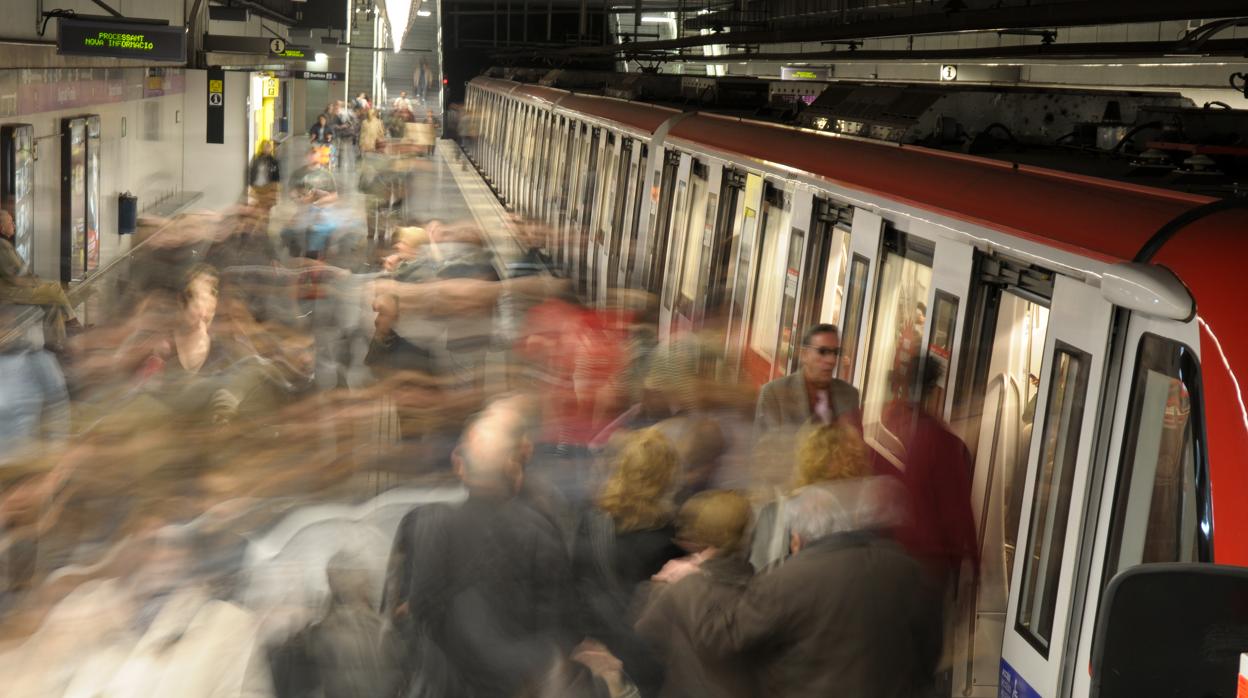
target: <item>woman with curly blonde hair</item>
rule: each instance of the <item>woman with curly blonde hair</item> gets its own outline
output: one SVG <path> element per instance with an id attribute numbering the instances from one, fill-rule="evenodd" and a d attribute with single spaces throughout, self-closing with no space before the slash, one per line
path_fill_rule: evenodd
<path id="1" fill-rule="evenodd" d="M 793 490 L 816 483 L 871 475 L 867 452 L 867 447 L 856 429 L 840 423 L 810 427 L 799 433 L 799 444 L 793 478 Z"/>
<path id="2" fill-rule="evenodd" d="M 611 474 L 601 490 L 593 508 L 583 518 L 576 533 L 573 554 L 573 565 L 582 609 L 580 623 L 585 635 L 601 642 L 624 663 L 625 671 L 644 690 L 657 687 L 661 681 L 661 669 L 633 634 L 630 607 L 637 587 L 661 569 L 666 562 L 685 554 L 674 542 L 672 495 L 679 470 L 679 455 L 673 444 L 657 429 L 650 428 L 629 436 L 612 461 Z"/>
<path id="3" fill-rule="evenodd" d="M 789 539 L 784 521 L 786 502 L 804 487 L 825 483 L 872 476 L 866 445 L 858 431 L 851 426 L 835 422 L 829 425 L 811 425 L 803 428 L 798 435 L 799 440 L 790 493 L 779 495 L 759 511 L 750 552 L 750 561 L 758 571 L 775 564 L 787 555 Z"/>
<path id="4" fill-rule="evenodd" d="M 671 441 L 655 428 L 649 428 L 641 431 L 628 440 L 613 461 L 611 474 L 597 498 L 597 506 L 614 520 L 617 534 L 661 527 L 670 521 L 672 512 L 668 496 L 679 467 L 679 456 Z"/>

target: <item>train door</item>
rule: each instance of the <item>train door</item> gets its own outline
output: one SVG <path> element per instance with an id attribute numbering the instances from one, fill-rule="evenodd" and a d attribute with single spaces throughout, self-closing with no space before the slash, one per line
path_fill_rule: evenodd
<path id="1" fill-rule="evenodd" d="M 806 271 L 807 258 L 811 255 L 810 242 L 813 238 L 812 229 L 813 192 L 808 188 L 798 185 L 793 191 L 788 227 L 779 231 L 779 235 L 788 235 L 788 241 L 782 264 L 774 273 L 783 275 L 778 320 L 776 344 L 772 351 L 772 364 L 770 380 L 788 374 L 790 361 L 796 356 L 802 330 L 798 327 L 799 319 L 799 302 L 803 285 L 809 283 Z"/>
<path id="2" fill-rule="evenodd" d="M 693 157 L 686 153 L 680 153 L 679 157 L 671 206 L 668 211 L 668 220 L 665 226 L 666 232 L 665 256 L 661 260 L 662 267 L 667 271 L 660 289 L 660 303 L 659 334 L 660 342 L 669 341 L 673 322 L 672 305 L 673 286 L 679 275 L 679 260 L 684 247 L 684 231 L 688 216 L 690 179 L 693 175 Z"/>
<path id="3" fill-rule="evenodd" d="M 609 279 L 611 248 L 620 183 L 620 166 L 624 144 L 624 137 L 609 132 L 603 150 L 603 162 L 599 198 L 593 236 L 595 246 L 594 255 L 594 283 L 596 291 L 593 297 L 600 305 L 605 304 L 610 286 Z"/>
<path id="4" fill-rule="evenodd" d="M 971 505 L 976 524 L 979 571 L 964 567 L 959 578 L 949 637 L 953 660 L 952 695 L 996 697 L 999 685 L 999 669 L 1011 580 L 1023 503 L 1023 488 L 1033 428 L 1053 287 L 1051 272 L 995 256 L 979 255 L 973 264 L 975 270 L 970 284 L 968 326 L 953 346 L 962 346 L 961 368 L 956 371 L 957 399 L 949 421 L 954 431 L 962 437 L 974 459 Z M 936 307 L 934 316 L 945 312 Z"/>
<path id="5" fill-rule="evenodd" d="M 627 194 L 628 204 L 620 246 L 620 265 L 617 282 L 620 287 L 628 287 L 637 267 L 638 245 L 641 235 L 641 220 L 643 203 L 647 195 L 646 178 L 648 170 L 648 145 L 638 139 L 634 144 L 630 169 L 630 187 Z"/>
<path id="6" fill-rule="evenodd" d="M 739 375 L 743 368 L 747 326 L 753 293 L 754 270 L 760 233 L 759 227 L 760 211 L 763 204 L 764 182 L 761 175 L 750 173 L 745 175 L 744 193 L 738 200 L 733 227 L 735 235 L 729 264 L 728 277 L 730 288 L 726 296 L 728 300 L 728 323 L 725 342 L 725 354 L 729 357 L 733 373 Z"/>
<path id="7" fill-rule="evenodd" d="M 573 144 L 570 150 L 571 158 L 569 163 L 570 185 L 568 191 L 567 215 L 564 227 L 564 237 L 568 260 L 568 269 L 579 287 L 579 278 L 583 271 L 583 263 L 579 255 L 581 219 L 584 214 L 583 208 L 584 192 L 588 185 L 587 181 L 590 173 L 587 167 L 590 143 L 589 126 L 583 122 L 574 124 L 572 134 Z"/>
<path id="8" fill-rule="evenodd" d="M 1056 277 L 1042 364 L 1035 419 L 1039 429 L 1031 440 L 1018 541 L 1022 543 L 1013 568 L 999 672 L 1000 687 L 1023 694 L 1056 696 L 1067 643 L 1078 639 L 1070 636 L 1075 570 L 1082 535 L 1087 488 L 1098 421 L 1113 309 L 1096 288 L 1063 276 Z"/>
<path id="9" fill-rule="evenodd" d="M 735 226 L 740 216 L 740 208 L 744 200 L 745 174 L 726 166 L 721 170 L 718 207 L 714 214 L 713 247 L 703 253 L 709 258 L 704 262 L 706 266 L 706 280 L 700 283 L 704 297 L 702 312 L 708 317 L 713 316 L 716 324 L 727 319 L 728 303 L 731 297 L 731 264 L 740 239 L 739 231 Z M 721 327 L 720 332 L 725 331 L 727 327 Z"/>
<path id="10" fill-rule="evenodd" d="M 659 185 L 653 190 L 647 240 L 643 248 L 643 260 L 642 275 L 645 290 L 657 294 L 661 292 L 666 269 L 669 231 L 678 171 L 682 156 L 675 151 L 664 149 L 660 167 L 655 173 Z"/>
<path id="11" fill-rule="evenodd" d="M 642 185 L 640 178 L 644 170 L 641 166 L 641 152 L 645 146 L 638 140 L 629 137 L 624 143 L 620 164 L 623 181 L 620 187 L 613 230 L 608 269 L 608 277 L 613 285 L 621 288 L 626 287 L 626 264 L 621 261 L 626 259 L 635 234 L 634 220 L 639 199 L 637 194 Z"/>
<path id="12" fill-rule="evenodd" d="M 878 260 L 874 267 L 878 271 L 871 297 L 874 301 L 869 323 L 863 334 L 866 344 L 865 361 L 859 361 L 864 439 L 876 452 L 895 467 L 903 468 L 907 406 L 911 404 L 926 324 L 927 306 L 933 287 L 935 242 L 927 238 L 887 228 L 882 231 Z"/>
<path id="13" fill-rule="evenodd" d="M 609 211 L 609 226 L 605 232 L 606 244 L 606 261 L 603 267 L 602 287 L 606 291 L 621 286 L 618 282 L 620 251 L 625 232 L 625 223 L 629 218 L 629 211 L 633 199 L 631 192 L 635 185 L 634 180 L 636 173 L 636 152 L 634 139 L 622 136 L 614 168 L 614 190 Z"/>
<path id="14" fill-rule="evenodd" d="M 549 122 L 552 115 L 544 110 L 539 110 L 537 116 L 535 143 L 531 158 L 528 165 L 532 187 L 528 201 L 527 214 L 530 218 L 540 218 L 544 192 L 550 164 L 549 151 Z"/>
<path id="15" fill-rule="evenodd" d="M 745 304 L 746 313 L 735 319 L 742 331 L 740 348 L 741 370 L 750 382 L 761 385 L 771 379 L 780 327 L 780 314 L 787 275 L 786 268 L 791 233 L 790 226 L 793 210 L 794 190 L 771 182 L 763 182 L 756 251 L 747 261 L 746 240 L 742 239 L 739 268 L 747 273 L 750 279 L 746 287 L 750 292 Z M 806 196 L 806 212 L 809 216 L 809 196 Z"/>
<path id="16" fill-rule="evenodd" d="M 1068 643 L 1058 696 L 1088 695 L 1091 676 L 1080 668 L 1089 666 L 1093 631 L 1101 593 L 1116 573 L 1142 563 L 1212 561 L 1211 510 L 1205 454 L 1198 321 L 1181 322 L 1132 313 L 1118 355 L 1122 356 L 1122 369 L 1110 392 L 1115 396 L 1105 454 L 1106 468 L 1097 468 L 1091 489 L 1095 510 L 1086 517 L 1096 525 L 1085 527 L 1085 549 L 1091 553 L 1080 557 L 1071 634 L 1080 641 Z"/>
<path id="17" fill-rule="evenodd" d="M 868 309 L 868 300 L 874 296 L 873 291 L 876 279 L 876 262 L 880 254 L 883 220 L 878 214 L 860 208 L 854 210 L 851 224 L 849 273 L 841 326 L 841 354 L 837 377 L 861 387 L 865 376 L 865 362 L 858 361 L 866 344 L 863 338 L 867 335 L 870 316 Z"/>
<path id="18" fill-rule="evenodd" d="M 586 128 L 582 165 L 585 169 L 581 198 L 578 202 L 580 215 L 572 230 L 576 238 L 578 273 L 577 277 L 578 289 L 582 294 L 590 294 L 594 279 L 592 265 L 593 259 L 590 253 L 590 233 L 594 211 L 593 206 L 598 188 L 601 150 L 600 144 L 603 134 L 600 128 L 591 126 Z"/>
<path id="19" fill-rule="evenodd" d="M 790 319 L 786 330 L 790 338 L 786 345 L 788 351 L 779 355 L 776 369 L 784 368 L 784 373 L 791 373 L 797 370 L 800 350 L 793 338 L 800 338 L 809 327 L 823 322 L 839 326 L 841 312 L 844 305 L 843 290 L 848 268 L 848 251 L 853 208 L 847 204 L 840 204 L 829 199 L 816 197 L 812 205 L 813 211 L 802 262 L 801 277 L 794 312 L 784 315 Z"/>
<path id="20" fill-rule="evenodd" d="M 672 215 L 673 219 L 669 235 L 669 273 L 665 281 L 660 312 L 660 334 L 665 338 L 672 332 L 689 332 L 701 318 L 701 304 L 705 289 L 701 287 L 704 262 L 710 258 L 705 251 L 713 245 L 712 237 L 719 197 L 718 192 L 723 166 L 719 161 L 704 162 L 684 154 L 678 176 L 676 202 Z"/>

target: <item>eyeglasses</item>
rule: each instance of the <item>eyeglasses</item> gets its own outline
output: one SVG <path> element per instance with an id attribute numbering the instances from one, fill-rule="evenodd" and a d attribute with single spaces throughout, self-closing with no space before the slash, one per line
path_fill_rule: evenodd
<path id="1" fill-rule="evenodd" d="M 835 357 L 840 355 L 841 351 L 840 347 L 833 348 L 811 345 L 807 344 L 806 347 L 813 350 L 821 357 L 828 357 L 830 356 Z"/>

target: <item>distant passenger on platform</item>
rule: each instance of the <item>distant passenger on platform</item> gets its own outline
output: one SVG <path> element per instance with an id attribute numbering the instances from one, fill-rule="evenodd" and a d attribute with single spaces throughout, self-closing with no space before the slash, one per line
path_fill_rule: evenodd
<path id="1" fill-rule="evenodd" d="M 319 114 L 316 122 L 309 129 L 310 142 L 314 145 L 323 145 L 327 143 L 327 136 L 332 133 L 332 129 L 329 127 L 327 114 Z"/>
<path id="2" fill-rule="evenodd" d="M 817 324 L 808 330 L 802 338 L 801 371 L 769 382 L 760 391 L 755 412 L 755 428 L 760 433 L 780 427 L 799 427 L 812 421 L 827 425 L 839 420 L 855 424 L 861 431 L 861 415 L 859 411 L 859 393 L 852 385 L 835 377 L 841 351 L 839 332 L 836 326 L 829 324 Z"/>
<path id="3" fill-rule="evenodd" d="M 360 126 L 359 145 L 363 154 L 377 153 L 381 141 L 386 137 L 385 125 L 379 117 L 376 110 L 370 109 L 367 113 L 367 117 Z"/>
<path id="4" fill-rule="evenodd" d="M 256 206 L 266 211 L 271 210 L 276 203 L 279 193 L 281 178 L 280 164 L 275 154 L 275 143 L 271 140 L 267 139 L 262 142 L 260 152 L 253 158 L 249 171 L 249 187 L 250 197 Z"/>
<path id="5" fill-rule="evenodd" d="M 56 351 L 62 350 L 66 335 L 66 325 L 74 326 L 78 323 L 75 314 L 64 291 L 59 283 L 42 281 L 28 274 L 25 260 L 21 258 L 14 245 L 16 231 L 13 218 L 8 211 L 0 210 L 0 305 L 24 305 L 41 306 L 45 308 L 44 325 L 44 338 L 46 346 Z"/>
<path id="6" fill-rule="evenodd" d="M 354 100 L 354 108 L 369 111 L 372 109 L 372 105 L 365 92 L 360 92 Z"/>
<path id="7" fill-rule="evenodd" d="M 411 100 L 409 99 L 407 91 L 400 91 L 400 95 L 393 101 L 393 110 L 400 112 L 412 112 L 413 108 Z"/>

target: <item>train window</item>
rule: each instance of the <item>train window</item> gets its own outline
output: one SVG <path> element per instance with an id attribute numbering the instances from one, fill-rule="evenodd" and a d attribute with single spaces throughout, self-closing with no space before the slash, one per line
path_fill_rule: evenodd
<path id="1" fill-rule="evenodd" d="M 1066 535 L 1091 358 L 1091 356 L 1058 341 L 1055 351 L 1039 456 L 1034 483 L 1028 542 L 1023 561 L 1022 582 L 1016 626 L 1017 631 L 1047 658 L 1054 622 Z"/>
<path id="2" fill-rule="evenodd" d="M 864 311 L 866 283 L 869 270 L 869 261 L 861 255 L 854 255 L 850 271 L 848 296 L 841 335 L 842 354 L 838 374 L 841 380 L 852 383 L 855 366 L 859 332 Z"/>
<path id="3" fill-rule="evenodd" d="M 1206 509 L 1202 501 L 1204 464 L 1203 429 L 1199 411 L 1198 365 L 1193 352 L 1182 344 L 1147 333 L 1141 339 L 1129 405 L 1129 413 L 1109 538 L 1104 584 L 1118 571 L 1137 564 L 1163 562 L 1185 562 L 1208 558 L 1208 539 L 1200 533 Z"/>
<path id="4" fill-rule="evenodd" d="M 790 219 L 789 198 L 768 184 L 764 196 L 762 252 L 755 282 L 756 286 L 753 316 L 750 326 L 749 349 L 769 363 L 774 359 L 775 348 L 778 336 L 784 282 L 786 275 L 782 271 L 781 243 L 785 241 Z"/>
<path id="5" fill-rule="evenodd" d="M 925 374 L 935 373 L 935 381 L 923 381 L 922 386 L 922 405 L 929 413 L 938 417 L 942 416 L 947 392 L 958 304 L 957 298 L 943 291 L 937 291 L 935 296 L 930 337 L 927 350 Z"/>
<path id="6" fill-rule="evenodd" d="M 644 184 L 645 174 L 647 172 L 648 146 L 642 143 L 638 163 L 633 172 L 632 176 L 635 181 L 634 199 L 631 218 L 628 224 L 629 241 L 626 258 L 626 266 L 624 277 L 626 284 L 631 284 L 638 255 L 637 244 L 639 235 L 641 211 L 645 197 L 649 194 Z"/>
<path id="7" fill-rule="evenodd" d="M 773 368 L 773 373 L 788 373 L 790 361 L 794 354 L 795 334 L 803 331 L 796 327 L 795 318 L 797 310 L 799 275 L 806 243 L 806 233 L 802 230 L 794 226 L 791 230 L 787 261 L 783 270 L 776 271 L 783 274 L 783 295 L 780 316 L 780 334 L 776 354 L 777 360 Z"/>
<path id="8" fill-rule="evenodd" d="M 672 223 L 669 223 L 669 242 L 676 243 L 683 232 L 682 227 L 685 221 L 687 201 L 686 193 L 688 188 L 687 181 L 679 181 L 676 185 L 674 204 L 671 213 Z M 673 306 L 674 295 L 670 287 L 676 277 L 672 274 L 667 274 L 665 281 L 665 286 L 662 292 L 663 303 L 665 308 L 670 310 Z M 680 257 L 685 250 L 679 244 L 671 249 L 672 259 L 664 262 L 666 266 L 678 272 L 682 268 Z"/>
<path id="9" fill-rule="evenodd" d="M 864 437 L 896 463 L 900 463 L 904 453 L 905 408 L 913 399 L 912 391 L 918 378 L 915 372 L 919 359 L 932 275 L 931 261 L 934 249 L 929 242 L 890 231 L 885 240 L 886 249 L 880 268 L 874 319 L 868 352 L 863 407 Z"/>
<path id="10" fill-rule="evenodd" d="M 602 171 L 602 185 L 598 205 L 598 214 L 597 218 L 598 228 L 596 240 L 599 244 L 604 244 L 611 234 L 611 228 L 618 176 L 620 153 L 616 146 L 616 139 L 613 133 L 608 135 L 605 147 L 605 155 Z"/>
<path id="11" fill-rule="evenodd" d="M 708 196 L 717 201 L 717 196 L 708 194 L 705 167 L 700 173 L 692 172 L 690 179 L 690 192 L 686 222 L 684 229 L 684 251 L 681 274 L 680 293 L 680 307 L 684 313 L 688 314 L 699 294 L 699 272 L 702 266 L 704 245 L 704 231 L 707 214 L 707 206 Z M 715 205 L 715 201 L 711 200 L 710 205 Z"/>

